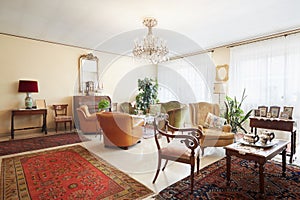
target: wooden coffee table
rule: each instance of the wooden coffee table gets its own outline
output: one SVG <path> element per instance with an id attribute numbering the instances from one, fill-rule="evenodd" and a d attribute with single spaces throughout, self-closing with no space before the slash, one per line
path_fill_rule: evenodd
<path id="1" fill-rule="evenodd" d="M 286 150 L 287 146 L 289 143 L 288 141 L 278 140 L 273 140 L 274 145 L 268 148 L 254 147 L 244 145 L 238 142 L 224 147 L 226 152 L 226 157 L 227 175 L 226 173 L 227 179 L 227 183 L 228 185 L 230 181 L 231 169 L 231 156 L 235 156 L 243 159 L 248 160 L 254 161 L 259 164 L 259 183 L 260 191 L 263 195 L 264 193 L 264 165 L 266 162 L 274 157 L 279 154 L 282 153 L 282 176 L 285 177 L 286 167 Z"/>

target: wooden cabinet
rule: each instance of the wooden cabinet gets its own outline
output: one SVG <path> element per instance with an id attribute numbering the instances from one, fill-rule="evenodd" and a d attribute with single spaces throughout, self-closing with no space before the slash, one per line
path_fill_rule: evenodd
<path id="1" fill-rule="evenodd" d="M 82 105 L 87 105 L 90 113 L 94 113 L 98 111 L 98 105 L 99 101 L 103 100 L 104 99 L 108 100 L 110 102 L 110 106 L 108 109 L 108 111 L 112 111 L 111 110 L 112 105 L 111 100 L 109 96 L 73 96 L 73 111 L 75 124 L 76 128 L 80 128 L 76 109 Z"/>

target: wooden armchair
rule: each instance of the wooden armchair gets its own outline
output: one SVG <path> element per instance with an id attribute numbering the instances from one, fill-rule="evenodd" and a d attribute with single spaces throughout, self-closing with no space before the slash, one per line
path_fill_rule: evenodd
<path id="1" fill-rule="evenodd" d="M 168 120 L 164 120 L 165 122 L 165 126 L 164 130 L 159 129 L 157 125 L 157 121 L 155 119 L 154 123 L 155 137 L 155 141 L 157 146 L 158 152 L 158 165 L 157 170 L 155 176 L 153 180 L 153 184 L 154 184 L 158 176 L 161 166 L 161 162 L 164 158 L 166 161 L 162 169 L 163 172 L 169 160 L 189 164 L 191 167 L 190 183 L 191 185 L 191 192 L 193 192 L 194 183 L 194 179 L 195 159 L 197 164 L 197 175 L 199 172 L 200 162 L 199 153 L 200 155 L 199 140 L 202 136 L 202 132 L 200 129 L 192 128 L 177 128 L 170 125 Z M 169 133 L 167 131 L 175 132 L 175 134 Z M 160 139 L 158 135 L 162 135 Z M 177 134 L 176 132 L 182 132 Z"/>
<path id="2" fill-rule="evenodd" d="M 59 123 L 64 123 L 65 131 L 66 129 L 66 124 L 69 123 L 70 129 L 71 132 L 72 128 L 72 120 L 73 122 L 72 116 L 68 116 L 67 113 L 68 104 L 55 104 L 57 105 L 53 105 L 53 107 L 55 115 L 54 119 L 55 123 L 55 130 L 57 133 L 57 128 Z"/>

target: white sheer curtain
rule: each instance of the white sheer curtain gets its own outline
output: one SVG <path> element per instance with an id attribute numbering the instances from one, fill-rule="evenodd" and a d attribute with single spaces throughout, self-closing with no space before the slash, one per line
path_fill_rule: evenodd
<path id="1" fill-rule="evenodd" d="M 300 67 L 300 34 L 296 34 L 287 36 L 241 46 L 235 47 L 230 50 L 231 55 L 230 62 L 229 96 L 236 96 L 239 101 L 241 94 L 245 88 L 247 97 L 244 103 L 244 109 L 247 110 L 255 108 L 260 105 L 273 106 L 271 105 L 286 106 L 294 106 L 293 118 L 299 119 L 300 117 Z"/>
<path id="2" fill-rule="evenodd" d="M 212 101 L 212 85 L 215 73 L 215 69 L 214 64 L 211 59 L 211 53 L 207 53 L 189 57 L 184 59 L 173 60 L 166 63 L 159 64 L 157 70 L 157 74 L 159 86 L 159 92 L 158 97 L 161 102 L 164 102 L 172 100 L 177 100 L 183 103 L 188 103 L 202 101 Z"/>

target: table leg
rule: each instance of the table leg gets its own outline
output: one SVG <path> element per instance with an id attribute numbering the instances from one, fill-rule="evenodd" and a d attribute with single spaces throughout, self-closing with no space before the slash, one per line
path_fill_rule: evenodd
<path id="1" fill-rule="evenodd" d="M 47 134 L 47 121 L 46 123 L 47 114 L 45 114 L 47 113 L 43 114 L 43 119 L 42 132 L 46 132 L 44 133 Z"/>
<path id="2" fill-rule="evenodd" d="M 14 139 L 14 115 L 12 112 L 11 119 L 11 139 Z"/>
<path id="3" fill-rule="evenodd" d="M 264 169 L 264 164 L 260 163 L 259 168 L 259 180 L 260 184 L 259 182 L 260 188 L 260 193 L 263 194 L 264 194 L 264 173 L 263 175 Z"/>
<path id="4" fill-rule="evenodd" d="M 230 155 L 226 155 L 226 165 L 227 171 L 226 175 L 227 179 L 227 184 L 228 186 L 230 182 L 231 170 L 231 156 Z"/>
<path id="5" fill-rule="evenodd" d="M 289 163 L 292 163 L 293 161 L 293 156 L 295 153 L 295 143 L 296 139 L 295 141 L 295 135 L 293 131 L 291 131 L 291 147 L 290 158 Z"/>
<path id="6" fill-rule="evenodd" d="M 286 175 L 286 147 L 285 147 L 282 152 L 282 176 L 285 177 Z"/>

